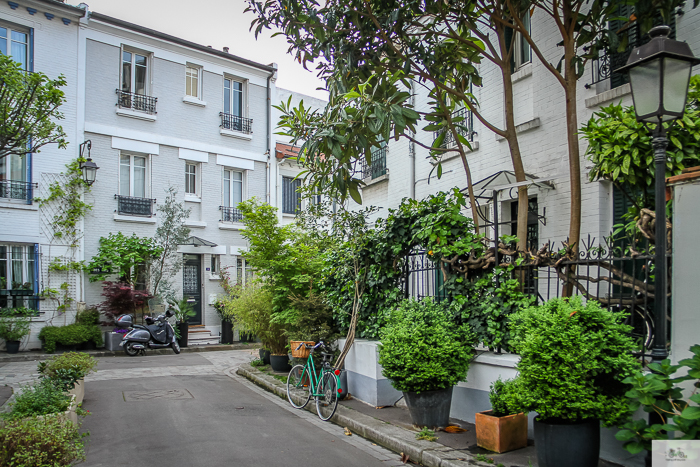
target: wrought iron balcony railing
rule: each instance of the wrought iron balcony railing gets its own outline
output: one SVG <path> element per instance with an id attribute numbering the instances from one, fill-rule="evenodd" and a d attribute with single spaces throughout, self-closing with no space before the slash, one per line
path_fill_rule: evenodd
<path id="1" fill-rule="evenodd" d="M 141 216 L 149 217 L 153 216 L 153 206 L 157 200 L 155 199 L 144 198 L 119 195 L 115 195 L 115 197 L 118 201 L 118 208 L 117 210 L 118 214 Z"/>
<path id="2" fill-rule="evenodd" d="M 222 212 L 221 219 L 222 222 L 243 222 L 243 215 L 242 211 L 238 209 L 233 207 L 219 206 L 220 211 Z"/>
<path id="3" fill-rule="evenodd" d="M 364 157 L 359 159 L 360 167 L 358 171 L 361 175 L 361 179 L 375 179 L 386 174 L 387 170 L 386 165 L 386 147 L 372 151 L 371 162 L 369 165 Z"/>
<path id="4" fill-rule="evenodd" d="M 468 142 L 473 142 L 474 133 L 473 128 L 473 117 L 472 112 L 465 108 L 452 112 L 452 119 L 462 118 L 455 123 L 455 128 L 458 134 L 462 135 Z M 456 143 L 453 133 L 449 131 L 445 133 L 445 137 L 440 147 L 445 149 L 455 147 Z M 433 138 L 437 139 L 443 131 L 436 131 Z"/>
<path id="5" fill-rule="evenodd" d="M 220 112 L 221 122 L 220 128 L 224 129 L 242 132 L 248 134 L 252 133 L 252 124 L 253 120 L 249 118 L 241 117 L 236 115 Z"/>
<path id="6" fill-rule="evenodd" d="M 21 200 L 31 201 L 33 194 L 33 189 L 38 185 L 30 182 L 10 180 L 0 180 L 0 198 L 20 199 Z"/>
<path id="7" fill-rule="evenodd" d="M 116 92 L 118 96 L 118 100 L 117 105 L 121 108 L 129 109 L 147 113 L 148 114 L 156 114 L 156 108 L 157 98 L 149 96 L 123 91 L 117 89 Z"/>

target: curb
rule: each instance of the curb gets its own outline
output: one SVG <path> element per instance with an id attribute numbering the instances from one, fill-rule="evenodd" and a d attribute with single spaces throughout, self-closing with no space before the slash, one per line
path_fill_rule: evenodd
<path id="1" fill-rule="evenodd" d="M 478 461 L 468 452 L 453 449 L 435 442 L 431 442 L 415 439 L 415 433 L 406 429 L 392 425 L 339 404 L 335 414 L 330 420 L 336 424 L 350 429 L 353 433 L 378 444 L 397 453 L 406 453 L 412 461 L 427 467 L 462 467 L 473 466 L 494 467 L 494 464 Z M 236 372 L 262 388 L 284 399 L 287 397 L 285 384 L 247 364 L 240 366 Z M 311 400 L 305 409 L 315 414 L 315 406 Z"/>
<path id="2" fill-rule="evenodd" d="M 189 347 L 181 348 L 181 353 L 197 353 L 215 351 L 244 350 L 254 350 L 259 348 L 259 344 L 229 344 L 207 345 Z M 28 351 L 23 354 L 9 355 L 0 355 L 0 363 L 32 361 L 46 360 L 56 355 L 60 355 L 60 353 L 47 354 Z M 99 350 L 97 351 L 77 351 L 75 352 L 86 353 L 94 357 L 103 357 L 124 356 L 124 351 L 115 351 Z M 171 348 L 164 349 L 152 349 L 146 350 L 146 355 L 175 355 Z"/>

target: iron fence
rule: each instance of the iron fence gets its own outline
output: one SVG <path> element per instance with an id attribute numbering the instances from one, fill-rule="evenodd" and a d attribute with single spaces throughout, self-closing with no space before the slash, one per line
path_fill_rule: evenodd
<path id="1" fill-rule="evenodd" d="M 242 117 L 237 115 L 220 112 L 221 122 L 220 128 L 224 129 L 242 132 L 248 134 L 252 133 L 252 124 L 253 120 L 249 118 Z"/>
<path id="2" fill-rule="evenodd" d="M 118 201 L 118 206 L 117 210 L 118 214 L 141 216 L 150 217 L 153 215 L 153 206 L 157 200 L 153 199 L 119 195 L 115 195 L 115 197 Z"/>
<path id="3" fill-rule="evenodd" d="M 356 172 L 360 173 L 362 179 L 375 179 L 386 174 L 387 170 L 386 163 L 386 147 L 372 151 L 371 156 L 371 163 L 368 164 L 364 157 L 359 159 L 360 167 Z"/>
<path id="4" fill-rule="evenodd" d="M 31 201 L 32 197 L 33 189 L 36 188 L 37 184 L 25 181 L 7 180 L 0 180 L 0 198 L 4 198 L 17 199 Z"/>
<path id="5" fill-rule="evenodd" d="M 243 215 L 242 211 L 238 209 L 233 207 L 219 206 L 219 210 L 221 211 L 221 222 L 243 222 Z"/>
<path id="6" fill-rule="evenodd" d="M 144 112 L 148 114 L 157 114 L 156 109 L 157 99 L 158 98 L 115 89 L 118 96 L 118 100 L 117 104 L 120 108 L 124 108 Z"/>

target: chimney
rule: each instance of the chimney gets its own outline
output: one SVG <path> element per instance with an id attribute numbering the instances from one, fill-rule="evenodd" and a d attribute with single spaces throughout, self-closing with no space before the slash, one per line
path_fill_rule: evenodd
<path id="1" fill-rule="evenodd" d="M 229 52 L 229 47 L 223 47 L 223 52 L 228 54 Z"/>

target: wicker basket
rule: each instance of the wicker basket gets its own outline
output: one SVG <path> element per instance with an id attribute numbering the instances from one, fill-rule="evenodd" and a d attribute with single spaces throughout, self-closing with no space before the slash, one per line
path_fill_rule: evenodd
<path id="1" fill-rule="evenodd" d="M 292 357 L 297 358 L 306 358 L 310 355 L 310 350 L 303 346 L 298 350 L 296 350 L 302 342 L 302 341 L 290 341 Z M 313 345 L 317 344 L 315 342 L 311 341 L 303 341 L 306 344 Z"/>

